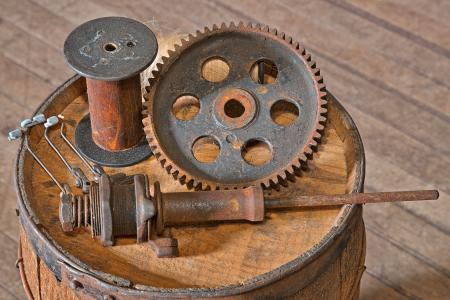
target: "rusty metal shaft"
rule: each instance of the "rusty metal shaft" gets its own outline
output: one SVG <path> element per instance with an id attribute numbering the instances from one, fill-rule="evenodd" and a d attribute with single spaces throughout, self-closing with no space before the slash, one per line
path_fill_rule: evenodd
<path id="1" fill-rule="evenodd" d="M 350 204 L 383 203 L 382 202 L 410 201 L 429 200 L 437 200 L 439 196 L 438 190 L 420 190 L 418 191 L 407 191 L 389 192 L 367 193 L 339 194 L 341 195 L 316 195 L 308 196 L 302 195 L 294 196 L 291 194 L 285 197 L 267 198 L 264 201 L 264 205 L 266 209 L 282 209 L 304 207 L 327 206 Z"/>
<path id="2" fill-rule="evenodd" d="M 168 193 L 162 193 L 162 213 L 164 226 L 170 226 L 198 224 L 211 222 L 230 221 L 247 221 L 256 222 L 263 221 L 264 217 L 263 195 L 262 188 L 252 186 L 244 189 L 217 191 L 190 192 Z"/>

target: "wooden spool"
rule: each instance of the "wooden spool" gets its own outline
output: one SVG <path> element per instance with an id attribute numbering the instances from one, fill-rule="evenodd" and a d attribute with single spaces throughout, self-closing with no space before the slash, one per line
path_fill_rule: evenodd
<path id="1" fill-rule="evenodd" d="M 23 259 L 19 263 L 23 272 L 23 282 L 34 299 L 124 299 L 128 297 L 135 299 L 178 297 L 223 297 L 227 298 L 288 297 L 307 299 L 358 299 L 360 279 L 364 269 L 365 249 L 365 235 L 361 205 L 350 205 L 282 212 L 266 213 L 266 221 L 259 225 L 230 223 L 221 225 L 172 229 L 172 234 L 179 240 L 180 258 L 158 259 L 147 244 L 136 244 L 134 238 L 120 238 L 114 247 L 102 247 L 99 241 L 93 239 L 88 231 L 80 229 L 72 233 L 62 233 L 58 217 L 59 190 L 22 146 L 16 164 L 16 177 L 20 218 L 22 224 L 20 253 Z M 362 192 L 364 179 L 364 155 L 362 143 L 354 123 L 339 102 L 330 93 L 328 120 L 323 139 L 313 160 L 295 183 L 277 193 L 287 193 L 291 189 L 298 189 L 307 194 L 328 194 Z M 36 111 L 48 116 L 63 114 L 68 125 L 67 134 L 73 140 L 74 126 L 88 111 L 85 79 L 75 76 L 55 91 Z M 30 131 L 29 144 L 61 182 L 73 184 L 69 174 L 43 139 L 43 127 L 35 127 Z M 160 180 L 163 192 L 186 190 L 162 169 L 156 159 L 152 157 L 136 165 L 120 169 L 127 174 L 146 173 L 151 181 Z M 58 130 L 53 130 L 50 137 L 68 160 L 78 167 L 84 167 L 59 136 Z M 106 168 L 109 174 L 117 173 L 117 169 Z M 72 185 L 73 192 L 78 190 Z"/>

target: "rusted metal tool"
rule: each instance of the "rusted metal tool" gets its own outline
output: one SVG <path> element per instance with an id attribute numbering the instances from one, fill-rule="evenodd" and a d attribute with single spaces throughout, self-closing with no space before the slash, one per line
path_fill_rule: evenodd
<path id="1" fill-rule="evenodd" d="M 126 236 L 136 236 L 137 243 L 149 242 L 158 257 L 173 257 L 178 255 L 178 243 L 166 229 L 179 226 L 236 221 L 259 222 L 263 221 L 266 210 L 283 209 L 295 209 L 303 207 L 327 206 L 360 203 L 374 203 L 398 201 L 433 200 L 438 198 L 438 192 L 434 190 L 380 193 L 370 193 L 335 195 L 317 195 L 311 196 L 295 195 L 284 198 L 264 197 L 262 187 L 258 185 L 241 189 L 213 191 L 162 193 L 158 181 L 149 187 L 146 175 L 125 176 L 123 173 L 110 176 L 103 174 L 98 183 L 93 183 L 88 197 L 80 198 L 67 193 L 61 198 L 60 209 L 60 219 L 64 231 L 71 231 L 75 228 L 84 227 L 89 227 L 93 236 L 99 236 L 103 245 L 110 246 L 114 244 L 115 237 Z"/>
<path id="2" fill-rule="evenodd" d="M 121 17 L 106 17 L 89 21 L 76 28 L 67 38 L 64 45 L 64 53 L 68 63 L 77 73 L 86 78 L 90 114 L 84 117 L 77 126 L 75 136 L 76 145 L 87 158 L 101 165 L 115 167 L 132 165 L 146 158 L 151 155 L 151 151 L 145 139 L 141 121 L 142 99 L 140 80 L 140 73 L 152 63 L 157 53 L 158 47 L 156 37 L 148 27 L 138 21 Z"/>

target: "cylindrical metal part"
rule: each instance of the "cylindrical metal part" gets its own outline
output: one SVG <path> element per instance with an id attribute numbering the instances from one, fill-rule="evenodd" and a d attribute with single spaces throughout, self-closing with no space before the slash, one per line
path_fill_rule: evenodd
<path id="1" fill-rule="evenodd" d="M 92 137 L 95 143 L 100 147 L 109 151 L 118 151 L 127 149 L 132 147 L 139 143 L 144 134 L 141 122 L 142 101 L 141 97 L 140 76 L 137 74 L 130 78 L 118 81 L 107 81 L 91 79 L 87 78 L 86 80 L 89 103 L 90 118 L 92 131 Z"/>
<path id="2" fill-rule="evenodd" d="M 291 195 L 283 197 L 271 198 L 265 198 L 264 203 L 265 209 L 283 209 L 299 207 L 322 206 L 328 206 L 348 204 L 354 204 L 377 203 L 386 202 L 407 201 L 430 200 L 437 200 L 439 196 L 438 190 L 421 190 L 419 191 L 380 192 L 378 193 L 359 193 L 336 195 L 314 195 L 310 196 L 300 195 Z"/>
<path id="3" fill-rule="evenodd" d="M 187 225 L 211 222 L 223 221 L 244 220 L 254 222 L 263 221 L 264 217 L 263 193 L 261 188 L 252 186 L 244 189 L 234 190 L 195 192 L 169 193 L 162 193 L 162 200 L 163 210 L 162 210 L 164 226 L 168 226 Z"/>

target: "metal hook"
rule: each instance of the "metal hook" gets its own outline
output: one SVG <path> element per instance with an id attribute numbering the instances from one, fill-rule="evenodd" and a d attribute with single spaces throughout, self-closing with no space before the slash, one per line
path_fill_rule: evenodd
<path id="1" fill-rule="evenodd" d="M 64 157 L 59 150 L 55 145 L 50 139 L 48 135 L 48 130 L 52 127 L 58 124 L 59 120 L 57 116 L 53 116 L 48 118 L 46 123 L 44 125 L 45 129 L 44 133 L 44 137 L 48 143 L 51 147 L 56 153 L 63 162 L 69 171 L 75 179 L 75 184 L 79 189 L 80 187 L 85 194 L 89 192 L 90 183 L 88 179 L 80 168 L 76 168 L 72 167 L 69 163 Z"/>
<path id="2" fill-rule="evenodd" d="M 24 139 L 24 143 L 27 150 L 32 156 L 34 159 L 44 170 L 55 183 L 64 195 L 65 194 L 67 193 L 66 188 L 65 190 L 63 186 L 48 169 L 35 153 L 31 150 L 28 144 L 28 140 L 26 136 Z"/>
<path id="3" fill-rule="evenodd" d="M 93 174 L 96 180 L 98 180 L 104 172 L 104 171 L 100 166 L 96 165 L 92 166 L 87 160 L 79 151 L 70 141 L 64 133 L 64 122 L 61 122 L 60 135 L 62 138 L 66 143 L 77 155 L 83 162 Z"/>

